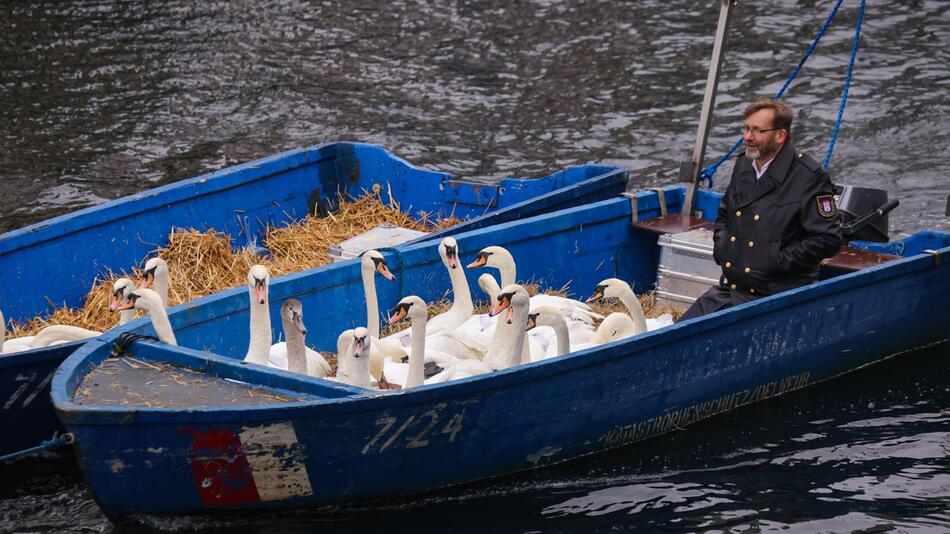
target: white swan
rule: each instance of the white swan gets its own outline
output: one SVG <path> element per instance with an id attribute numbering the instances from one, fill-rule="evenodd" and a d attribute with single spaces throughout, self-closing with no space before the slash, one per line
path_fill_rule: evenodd
<path id="1" fill-rule="evenodd" d="M 640 333 L 632 319 L 625 313 L 615 312 L 608 315 L 600 324 L 592 337 L 590 342 L 596 344 L 603 344 L 634 336 Z"/>
<path id="2" fill-rule="evenodd" d="M 303 322 L 302 304 L 299 300 L 290 298 L 283 301 L 281 308 L 281 319 L 286 341 L 277 343 L 271 346 L 269 352 L 269 366 L 315 377 L 325 378 L 331 371 L 330 365 L 322 355 L 306 346 L 305 341 L 307 330 Z"/>
<path id="3" fill-rule="evenodd" d="M 547 348 L 547 340 L 538 332 L 533 331 L 526 333 L 523 341 L 522 356 L 522 363 L 529 363 L 543 357 Z M 489 347 L 497 341 L 494 334 L 499 328 L 510 328 L 505 326 L 507 318 L 498 316 L 493 323 L 487 314 L 477 316 L 479 322 L 478 326 L 482 329 L 480 339 L 489 339 L 486 343 Z M 487 273 L 479 276 L 478 285 L 489 298 L 489 303 L 493 305 L 497 304 L 501 289 L 493 276 Z M 469 328 L 477 328 L 469 322 Z M 533 309 L 533 305 L 529 305 L 529 309 Z"/>
<path id="4" fill-rule="evenodd" d="M 577 321 L 567 321 L 559 307 L 545 305 L 529 310 L 526 329 L 529 334 L 543 327 L 549 327 L 555 339 L 549 339 L 546 348 L 545 354 L 540 358 L 536 358 L 532 354 L 532 361 L 558 356 L 596 346 L 596 343 L 589 342 L 591 334 L 586 328 L 587 324 Z M 574 333 L 586 334 L 586 339 L 579 341 L 575 339 Z"/>
<path id="5" fill-rule="evenodd" d="M 455 239 L 451 237 L 445 237 L 440 242 L 437 248 L 440 257 L 449 275 L 452 287 L 453 301 L 450 309 L 429 319 L 426 328 L 427 336 L 443 331 L 460 330 L 466 322 L 473 316 L 474 306 L 469 285 L 462 266 L 459 260 L 458 245 Z M 383 338 L 384 342 L 396 343 L 404 347 L 411 343 L 411 328 Z M 461 332 L 464 336 L 468 332 Z M 485 353 L 483 348 L 480 353 Z"/>
<path id="6" fill-rule="evenodd" d="M 337 351 L 338 361 L 337 378 L 340 382 L 355 386 L 371 389 L 375 387 L 369 368 L 369 355 L 372 342 L 368 329 L 364 327 L 346 330 L 340 334 L 337 340 Z"/>
<path id="7" fill-rule="evenodd" d="M 64 343 L 99 336 L 101 332 L 68 325 L 51 325 L 44 328 L 33 336 L 23 336 L 6 340 L 6 327 L 2 313 L 0 311 L 0 353 L 12 353 Z M 113 307 L 125 302 L 125 295 L 135 288 L 135 284 L 127 278 L 118 278 L 113 285 L 113 294 L 116 298 L 109 307 L 112 312 Z M 121 311 L 119 324 L 124 324 L 134 318 L 135 311 L 130 309 Z"/>
<path id="8" fill-rule="evenodd" d="M 508 250 L 500 246 L 490 246 L 484 248 L 476 255 L 476 259 L 468 265 L 469 268 L 482 266 L 495 268 L 499 270 L 501 281 L 501 286 L 506 286 L 517 283 L 516 276 L 517 272 L 514 258 Z M 561 308 L 568 317 L 575 320 L 581 320 L 593 326 L 595 320 L 603 319 L 603 316 L 593 312 L 588 304 L 574 299 L 552 295 L 539 294 L 530 297 L 530 305 L 532 309 L 539 306 L 550 305 Z"/>
<path id="9" fill-rule="evenodd" d="M 255 265 L 250 268 L 247 277 L 247 282 L 250 304 L 249 345 L 244 361 L 265 366 L 269 364 L 269 355 L 272 342 L 272 336 L 269 305 L 269 271 L 264 265 Z"/>
<path id="10" fill-rule="evenodd" d="M 143 272 L 143 278 L 140 283 L 140 287 L 148 287 L 152 285 L 154 289 L 160 297 L 164 306 L 168 307 L 169 277 L 169 270 L 167 262 L 161 258 L 157 257 L 148 260 L 145 265 Z"/>
<path id="11" fill-rule="evenodd" d="M 409 316 L 411 324 L 412 342 L 407 364 L 386 363 L 386 372 L 391 381 L 398 382 L 402 379 L 404 388 L 416 387 L 428 383 L 436 383 L 463 377 L 490 372 L 492 369 L 480 360 L 471 358 L 460 358 L 452 354 L 445 353 L 428 347 L 433 336 L 427 336 L 427 304 L 418 296 L 410 295 L 399 301 L 389 323 L 393 324 Z M 424 366 L 426 360 L 433 361 L 444 370 L 426 381 Z M 435 338 L 439 337 L 441 333 L 436 333 Z"/>
<path id="12" fill-rule="evenodd" d="M 34 337 L 30 345 L 33 348 L 46 347 L 52 345 L 96 337 L 101 334 L 101 332 L 74 326 L 66 325 L 50 325 L 39 331 Z"/>
<path id="13" fill-rule="evenodd" d="M 118 310 L 129 309 L 137 309 L 146 311 L 150 318 L 154 329 L 160 341 L 172 345 L 178 345 L 164 306 L 158 293 L 153 290 L 146 288 L 138 288 L 128 294 L 126 303 L 116 309 Z"/>
<path id="14" fill-rule="evenodd" d="M 379 340 L 380 328 L 378 300 L 376 292 L 375 278 L 376 272 L 391 281 L 395 279 L 381 253 L 375 250 L 368 250 L 362 254 L 360 262 L 361 268 L 361 277 L 364 291 L 367 314 L 367 328 L 373 340 L 370 346 L 370 373 L 384 389 L 387 383 L 386 379 L 383 375 L 383 360 L 387 358 L 397 362 L 401 361 L 407 354 L 404 348 L 394 343 L 384 343 Z"/>
<path id="15" fill-rule="evenodd" d="M 424 382 L 424 363 L 425 357 L 427 308 L 425 302 L 417 296 L 407 296 L 399 301 L 392 316 L 389 320 L 389 324 L 394 324 L 408 316 L 411 323 L 412 342 L 404 379 L 400 376 L 397 380 L 396 374 L 391 370 L 389 380 L 400 384 L 405 388 L 421 386 Z M 387 361 L 386 366 L 390 369 L 394 369 L 397 364 L 392 364 Z"/>
<path id="16" fill-rule="evenodd" d="M 627 309 L 638 333 L 655 330 L 659 328 L 673 324 L 672 314 L 664 314 L 656 318 L 646 318 L 642 306 L 630 285 L 625 281 L 615 278 L 608 278 L 599 283 L 595 288 L 593 295 L 586 300 L 590 302 L 610 298 L 619 299 Z"/>
<path id="17" fill-rule="evenodd" d="M 426 326 L 429 334 L 444 330 L 455 330 L 468 320 L 474 314 L 474 306 L 471 293 L 464 269 L 459 259 L 458 245 L 455 239 L 451 237 L 444 237 L 438 247 L 440 257 L 449 274 L 453 295 L 453 304 L 449 310 L 428 320 Z"/>
<path id="18" fill-rule="evenodd" d="M 137 287 L 132 280 L 122 277 L 115 280 L 113 284 L 113 299 L 109 307 L 110 311 L 115 311 L 127 301 L 127 295 Z M 131 309 L 123 309 L 119 315 L 119 325 L 123 325 L 131 321 L 135 318 L 135 312 Z"/>
<path id="19" fill-rule="evenodd" d="M 530 301 L 527 291 L 521 286 L 517 284 L 510 284 L 502 289 L 497 298 L 498 304 L 491 310 L 491 315 L 497 315 L 508 309 L 506 319 L 502 325 L 496 327 L 494 339 L 482 361 L 493 369 L 503 369 L 517 365 L 523 362 L 523 349 L 525 338 L 525 331 Z"/>
<path id="20" fill-rule="evenodd" d="M 43 328 L 35 336 L 25 336 L 9 339 L 5 338 L 6 330 L 4 322 L 0 336 L 0 353 L 9 354 L 74 341 L 95 337 L 101 334 L 101 332 L 68 325 L 51 325 Z M 0 315 L 0 322 L 4 321 L 2 315 Z"/>

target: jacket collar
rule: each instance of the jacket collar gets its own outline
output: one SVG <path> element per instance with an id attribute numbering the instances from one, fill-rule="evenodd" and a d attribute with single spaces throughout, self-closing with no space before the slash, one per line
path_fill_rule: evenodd
<path id="1" fill-rule="evenodd" d="M 757 180 L 755 171 L 752 165 L 752 160 L 748 158 L 742 158 L 736 163 L 739 167 L 736 177 L 737 181 L 735 190 L 737 207 L 741 208 L 755 201 L 771 191 L 784 182 L 794 161 L 795 149 L 794 144 L 788 139 L 763 175 Z"/>

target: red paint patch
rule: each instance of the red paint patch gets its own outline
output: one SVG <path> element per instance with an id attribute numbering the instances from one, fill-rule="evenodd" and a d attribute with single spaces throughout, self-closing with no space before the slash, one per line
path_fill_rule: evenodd
<path id="1" fill-rule="evenodd" d="M 182 430 L 193 437 L 194 441 L 188 455 L 188 460 L 200 495 L 204 504 L 211 506 L 228 506 L 260 502 L 260 498 L 255 484 L 251 468 L 246 458 L 241 451 L 241 443 L 239 437 L 230 429 L 221 428 L 203 432 L 192 429 Z"/>

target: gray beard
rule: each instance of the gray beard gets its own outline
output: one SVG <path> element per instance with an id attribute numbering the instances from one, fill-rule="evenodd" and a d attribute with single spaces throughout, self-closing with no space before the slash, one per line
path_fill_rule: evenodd
<path id="1" fill-rule="evenodd" d="M 759 159 L 761 155 L 761 153 L 760 149 L 752 149 L 747 147 L 745 151 L 745 153 L 746 157 L 751 159 L 754 160 Z"/>

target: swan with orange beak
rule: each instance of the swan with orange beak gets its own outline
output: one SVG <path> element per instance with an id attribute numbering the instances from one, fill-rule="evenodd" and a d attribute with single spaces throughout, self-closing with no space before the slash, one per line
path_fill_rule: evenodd
<path id="1" fill-rule="evenodd" d="M 506 320 L 496 328 L 494 337 L 483 360 L 487 364 L 494 369 L 498 370 L 522 364 L 522 357 L 530 299 L 528 292 L 520 284 L 509 284 L 503 288 L 497 298 L 497 305 L 490 311 L 489 316 L 496 316 L 506 311 Z"/>
<path id="2" fill-rule="evenodd" d="M 146 288 L 137 288 L 129 293 L 125 303 L 117 307 L 114 311 L 118 311 L 130 309 L 137 309 L 146 311 L 150 318 L 154 329 L 160 341 L 172 345 L 178 345 L 164 306 L 159 295 L 156 291 Z"/>
<path id="3" fill-rule="evenodd" d="M 123 277 L 114 281 L 113 286 L 113 298 L 108 309 L 112 312 L 118 311 L 121 306 L 127 302 L 127 297 L 136 287 L 135 283 L 128 278 Z M 124 309 L 120 312 L 119 325 L 125 324 L 134 319 L 135 313 L 133 309 Z"/>
<path id="4" fill-rule="evenodd" d="M 269 271 L 264 265 L 253 265 L 247 275 L 247 282 L 250 304 L 250 324 L 249 329 L 250 333 L 249 346 L 244 361 L 265 366 L 269 364 L 269 355 L 272 342 L 272 335 L 268 297 L 269 285 Z"/>

